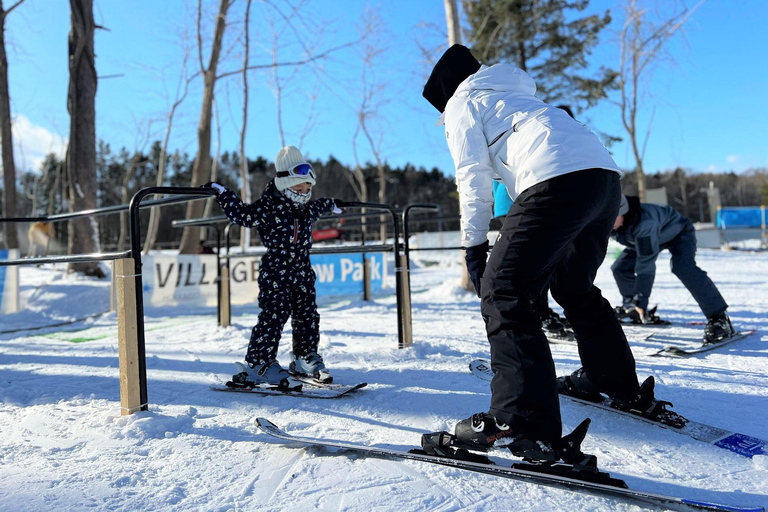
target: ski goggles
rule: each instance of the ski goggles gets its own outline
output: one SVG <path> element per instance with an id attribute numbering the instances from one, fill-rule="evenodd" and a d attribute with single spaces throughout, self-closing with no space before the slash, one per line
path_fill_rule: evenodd
<path id="1" fill-rule="evenodd" d="M 310 177 L 315 180 L 315 173 L 311 165 L 306 163 L 302 163 L 286 171 L 277 172 L 276 177 Z"/>

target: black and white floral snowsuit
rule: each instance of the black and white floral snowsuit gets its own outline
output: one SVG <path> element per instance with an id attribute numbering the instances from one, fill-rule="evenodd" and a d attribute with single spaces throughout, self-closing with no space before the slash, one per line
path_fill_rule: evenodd
<path id="1" fill-rule="evenodd" d="M 245 361 L 256 366 L 275 360 L 283 326 L 290 316 L 293 334 L 293 353 L 298 357 L 317 350 L 319 339 L 319 315 L 317 311 L 315 288 L 315 273 L 310 265 L 309 252 L 312 245 L 312 229 L 314 223 L 320 215 L 334 208 L 334 199 L 324 198 L 299 205 L 289 200 L 284 194 L 277 190 L 272 180 L 267 186 L 261 198 L 250 204 L 245 204 L 231 189 L 219 194 L 217 201 L 232 223 L 247 227 L 256 226 L 267 252 L 261 259 L 258 281 L 259 287 L 258 303 L 261 309 L 257 325 L 253 328 Z"/>

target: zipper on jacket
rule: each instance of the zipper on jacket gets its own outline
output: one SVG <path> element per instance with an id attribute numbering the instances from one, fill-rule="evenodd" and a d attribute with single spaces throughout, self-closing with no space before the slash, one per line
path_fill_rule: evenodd
<path id="1" fill-rule="evenodd" d="M 294 222 L 294 233 L 293 242 L 291 242 L 295 244 L 297 242 L 298 234 L 298 219 L 295 219 Z"/>
<path id="2" fill-rule="evenodd" d="M 491 141 L 488 145 L 488 147 L 490 147 L 501 139 L 509 130 L 506 130 L 500 134 Z"/>

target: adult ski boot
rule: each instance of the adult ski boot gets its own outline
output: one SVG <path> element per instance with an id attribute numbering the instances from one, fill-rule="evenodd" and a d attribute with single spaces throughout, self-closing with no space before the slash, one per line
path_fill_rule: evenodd
<path id="1" fill-rule="evenodd" d="M 634 306 L 615 306 L 614 311 L 619 321 L 636 325 L 672 325 L 669 321 L 662 319 L 656 314 L 657 306 L 654 307 L 642 313 Z"/>
<path id="2" fill-rule="evenodd" d="M 584 368 L 579 368 L 570 375 L 557 378 L 557 387 L 558 393 L 594 403 L 601 403 L 606 399 L 588 378 L 585 372 Z"/>
<path id="3" fill-rule="evenodd" d="M 288 371 L 282 368 L 276 360 L 265 363 L 255 368 L 250 365 L 239 362 L 235 363 L 238 371 L 226 385 L 235 388 L 253 388 L 257 387 L 285 391 L 296 391 L 301 389 L 302 383 L 293 378 Z"/>
<path id="4" fill-rule="evenodd" d="M 718 343 L 733 336 L 736 333 L 726 312 L 719 313 L 721 314 L 710 317 L 705 328 L 703 339 L 704 346 Z"/>
<path id="5" fill-rule="evenodd" d="M 501 423 L 492 415 L 488 413 L 477 413 L 466 419 L 460 421 L 455 425 L 454 436 L 457 446 L 476 451 L 486 451 L 491 448 L 506 447 L 515 455 L 525 459 L 541 461 L 555 461 L 559 459 L 555 450 L 551 443 L 547 443 L 543 441 L 530 439 L 523 435 L 514 433 L 508 425 Z"/>
<path id="6" fill-rule="evenodd" d="M 548 338 L 552 338 L 569 341 L 575 341 L 575 337 L 573 331 L 568 328 L 569 326 L 568 321 L 550 308 L 548 308 L 547 313 L 540 317 L 542 324 L 542 329 L 544 333 Z"/>
<path id="7" fill-rule="evenodd" d="M 310 379 L 320 384 L 330 384 L 334 380 L 329 371 L 326 367 L 321 356 L 315 352 L 311 352 L 302 356 L 294 356 L 294 360 L 290 363 L 289 368 L 290 373 L 298 377 Z"/>

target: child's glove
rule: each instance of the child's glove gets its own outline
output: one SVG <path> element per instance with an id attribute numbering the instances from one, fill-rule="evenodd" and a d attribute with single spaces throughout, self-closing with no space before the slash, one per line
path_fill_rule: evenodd
<path id="1" fill-rule="evenodd" d="M 342 209 L 337 205 L 337 201 L 335 199 L 334 201 L 334 205 L 332 211 L 335 214 L 340 214 L 342 213 Z"/>
<path id="2" fill-rule="evenodd" d="M 226 188 L 219 184 L 214 182 L 209 182 L 202 186 L 215 189 L 217 193 L 217 195 L 219 195 L 224 192 Z"/>

